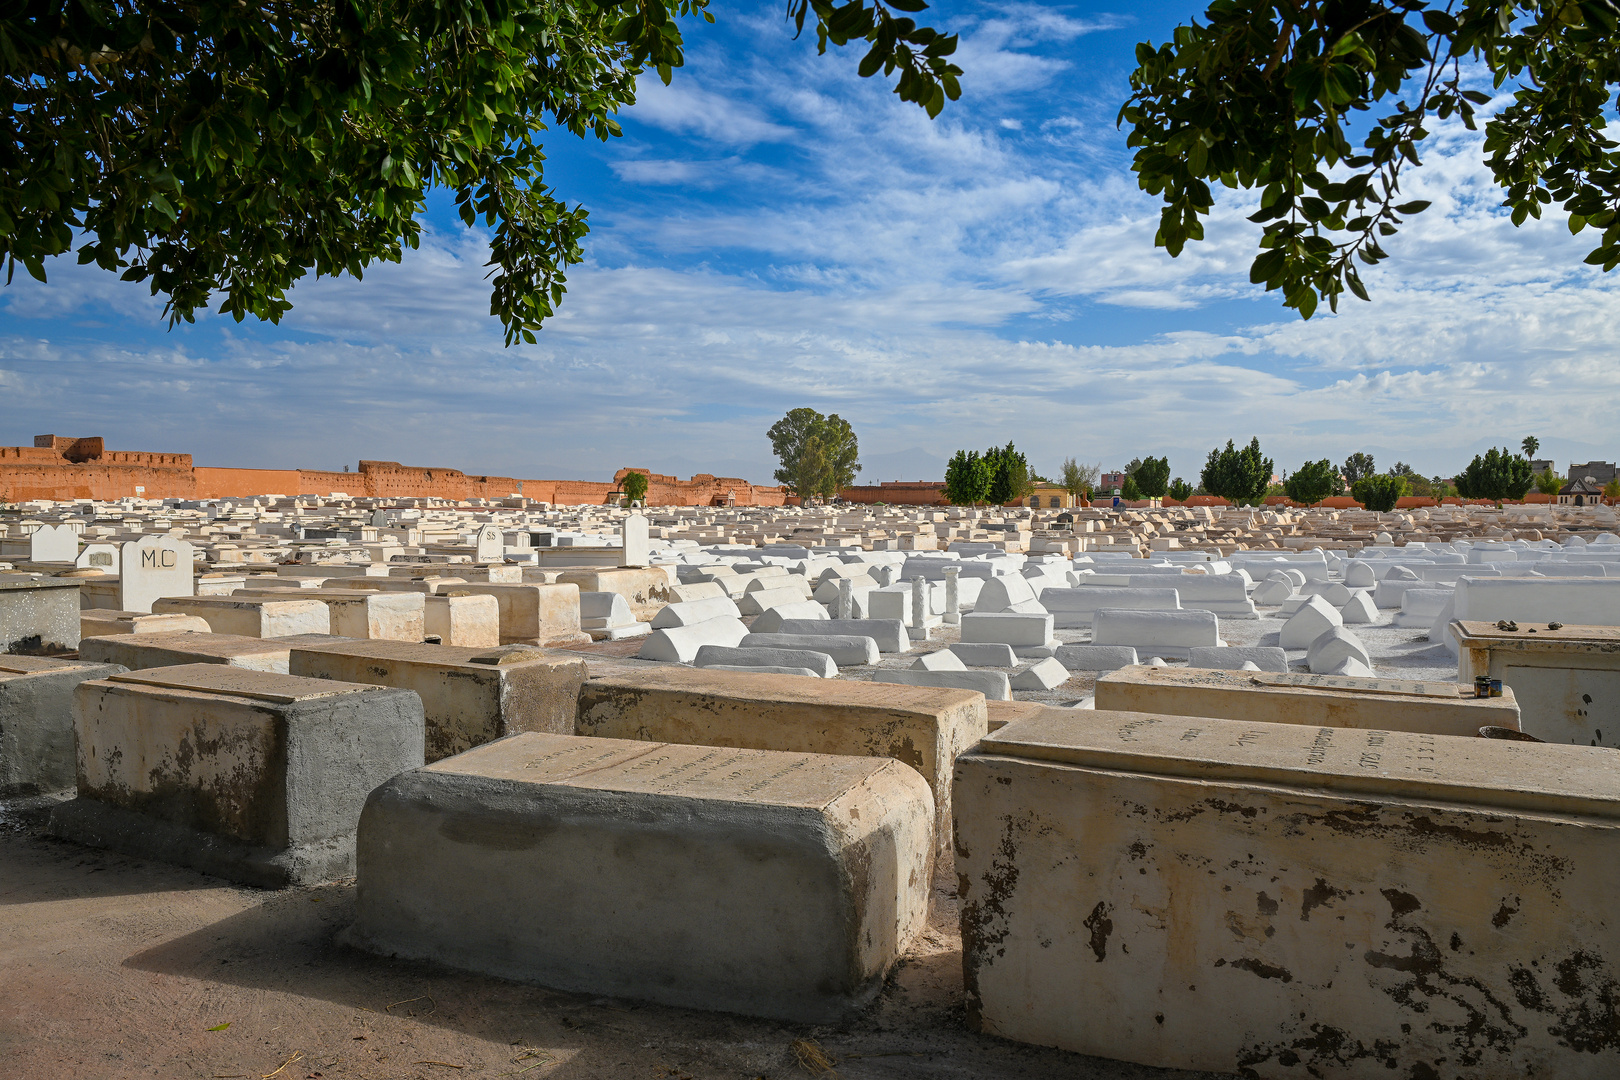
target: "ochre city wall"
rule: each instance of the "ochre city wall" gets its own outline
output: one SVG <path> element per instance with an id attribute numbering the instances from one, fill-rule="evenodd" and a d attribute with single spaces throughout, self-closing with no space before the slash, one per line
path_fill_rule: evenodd
<path id="1" fill-rule="evenodd" d="M 840 498 L 849 503 L 868 504 L 939 506 L 949 505 L 942 482 L 908 482 L 892 481 L 874 485 L 868 485 L 843 488 L 839 493 Z"/>
<path id="2" fill-rule="evenodd" d="M 0 502 L 89 499 L 111 501 L 127 497 L 195 499 L 244 498 L 265 495 L 329 495 L 338 491 L 354 497 L 393 499 L 500 500 L 519 494 L 531 500 L 562 504 L 603 504 L 632 469 L 619 469 L 612 483 L 468 475 L 458 470 L 404 465 L 396 462 L 361 460 L 356 472 L 194 467 L 191 455 L 105 451 L 100 438 L 74 439 L 41 435 L 33 447 L 0 447 Z M 784 505 L 785 491 L 780 487 L 756 487 L 741 479 L 700 474 L 685 482 L 675 477 L 649 473 L 648 505 Z"/>

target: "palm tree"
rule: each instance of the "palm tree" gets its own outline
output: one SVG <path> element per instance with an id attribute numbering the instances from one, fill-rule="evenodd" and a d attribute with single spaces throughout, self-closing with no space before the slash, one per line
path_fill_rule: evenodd
<path id="1" fill-rule="evenodd" d="M 1533 436 L 1528 436 L 1522 440 L 1521 446 L 1527 459 L 1533 459 L 1539 449 L 1540 444 L 1538 439 Z"/>

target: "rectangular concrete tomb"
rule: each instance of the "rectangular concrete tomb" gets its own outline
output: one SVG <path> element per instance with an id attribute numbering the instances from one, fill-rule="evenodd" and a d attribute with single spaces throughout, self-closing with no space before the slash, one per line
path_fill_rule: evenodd
<path id="1" fill-rule="evenodd" d="M 1544 741 L 1620 748 L 1620 627 L 1564 624 L 1554 630 L 1549 623 L 1517 622 L 1517 629 L 1501 629 L 1493 622 L 1457 621 L 1450 624 L 1451 638 L 1459 643 L 1458 681 L 1469 683 L 1479 674 L 1503 681 L 1505 693 L 1514 695 L 1521 711 L 1521 730 Z"/>
<path id="2" fill-rule="evenodd" d="M 127 673 L 81 683 L 74 693 L 78 797 L 53 810 L 50 831 L 69 840 L 187 866 L 246 884 L 267 887 L 328 881 L 354 873 L 354 834 L 366 795 L 386 779 L 423 763 L 423 716 L 420 698 L 408 691 L 201 664 Z"/>
<path id="3" fill-rule="evenodd" d="M 425 635 L 425 594 L 414 591 L 349 590 L 324 587 L 305 591 L 309 598 L 325 604 L 328 609 L 330 633 L 348 637 L 421 643 Z M 289 593 L 279 593 L 266 590 L 241 589 L 233 592 L 235 598 L 302 599 Z"/>
<path id="4" fill-rule="evenodd" d="M 319 601 L 296 598 L 231 596 L 214 597 L 161 598 L 152 603 L 152 612 L 194 615 L 204 619 L 216 633 L 262 638 L 273 638 L 307 634 L 331 634 L 331 619 L 328 607 Z"/>
<path id="5" fill-rule="evenodd" d="M 0 654 L 49 655 L 72 651 L 78 647 L 81 634 L 79 622 L 80 598 L 80 579 L 0 576 Z"/>
<path id="6" fill-rule="evenodd" d="M 331 635 L 317 634 L 268 639 L 229 634 L 182 631 L 163 632 L 84 638 L 80 647 L 80 659 L 117 664 L 131 670 L 205 663 L 284 674 L 289 672 L 289 656 L 292 649 L 304 644 L 323 644 L 335 640 Z"/>
<path id="7" fill-rule="evenodd" d="M 1454 683 L 1322 675 L 1185 668 L 1134 666 L 1108 673 L 1097 680 L 1095 694 L 1097 709 L 1341 728 L 1383 729 L 1476 738 L 1484 726 L 1520 729 L 1519 707 L 1511 691 L 1497 698 L 1474 698 L 1472 689 Z"/>
<path id="8" fill-rule="evenodd" d="M 72 706 L 73 692 L 79 683 L 123 672 L 120 666 L 46 657 L 0 655 L 0 798 L 25 797 L 67 790 L 74 786 L 76 774 Z"/>
<path id="9" fill-rule="evenodd" d="M 928 783 L 936 803 L 936 831 L 942 850 L 947 849 L 950 830 L 950 776 L 955 757 L 973 745 L 988 729 L 984 696 L 976 691 L 773 675 L 753 675 L 698 669 L 660 668 L 648 672 L 589 678 L 581 688 L 576 732 L 581 735 L 822 754 L 892 757 L 915 769 Z"/>
<path id="10" fill-rule="evenodd" d="M 1148 1065 L 1272 1078 L 1498 1078 L 1536 1076 L 1594 1080 L 1620 1075 L 1620 1046 L 1613 1037 L 1620 937 L 1609 903 L 1620 883 L 1620 783 L 1609 750 L 1385 731 L 1361 731 L 1112 712 L 1050 709 L 995 731 L 959 761 L 954 789 L 968 1024 L 983 1033 Z"/>
<path id="11" fill-rule="evenodd" d="M 360 824 L 357 920 L 350 940 L 370 951 L 445 964 L 562 989 L 811 1023 L 835 1023 L 872 998 L 893 963 L 926 923 L 932 864 L 932 797 L 916 772 L 890 760 L 533 734 L 505 739 L 392 779 L 369 798 Z"/>
<path id="12" fill-rule="evenodd" d="M 432 762 L 507 735 L 531 730 L 572 735 L 578 690 L 588 673 L 583 657 L 550 654 L 533 647 L 509 646 L 486 649 L 380 641 L 335 641 L 297 647 L 289 654 L 290 675 L 393 687 L 415 692 L 423 701 L 425 724 L 425 761 Z"/>

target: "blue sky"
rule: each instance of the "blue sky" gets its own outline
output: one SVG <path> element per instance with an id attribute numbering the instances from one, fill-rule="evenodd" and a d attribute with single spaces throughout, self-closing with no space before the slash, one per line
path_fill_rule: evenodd
<path id="1" fill-rule="evenodd" d="M 1620 316 L 1616 279 L 1581 265 L 1590 234 L 1571 238 L 1560 214 L 1513 229 L 1481 164 L 1477 135 L 1440 124 L 1407 191 L 1435 203 L 1388 246 L 1394 258 L 1365 276 L 1374 299 L 1304 323 L 1246 279 L 1256 234 L 1244 192 L 1220 196 L 1205 241 L 1174 261 L 1152 246 L 1158 208 L 1137 189 L 1116 117 L 1138 40 L 1162 41 L 1195 4 L 1063 5 L 949 3 L 927 17 L 962 34 L 963 97 L 935 121 L 853 70 L 859 54 L 816 56 L 812 35 L 795 42 L 777 4 L 721 0 L 715 26 L 688 26 L 688 63 L 667 89 L 651 78 L 609 145 L 559 135 L 549 145 L 548 183 L 590 208 L 593 230 L 562 307 L 535 345 L 505 349 L 488 308 L 484 234 L 460 227 L 443 196 L 431 199 L 423 248 L 356 280 L 305 280 L 279 328 L 208 316 L 169 332 L 146 289 L 60 259 L 47 286 L 20 279 L 0 292 L 0 446 L 45 433 L 107 436 L 109 448 L 191 452 L 200 465 L 336 468 L 369 457 L 523 477 L 605 479 L 624 464 L 684 475 L 700 471 L 770 482 L 769 424 L 801 404 L 849 418 L 861 439 L 864 481 L 937 478 L 952 451 L 1015 442 L 1048 475 L 1068 456 L 1114 468 L 1135 456 L 1168 454 L 1174 474 L 1194 479 L 1209 447 L 1258 435 L 1280 470 L 1361 450 L 1448 476 L 1481 449 L 1535 435 L 1558 462 L 1612 457 Z"/>

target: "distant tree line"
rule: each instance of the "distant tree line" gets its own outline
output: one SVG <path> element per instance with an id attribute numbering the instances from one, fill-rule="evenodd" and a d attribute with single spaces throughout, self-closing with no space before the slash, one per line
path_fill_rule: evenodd
<path id="1" fill-rule="evenodd" d="M 1336 466 L 1328 459 L 1308 461 L 1274 484 L 1274 460 L 1264 456 L 1257 436 L 1244 447 L 1229 439 L 1224 448 L 1211 449 L 1195 485 L 1172 475 L 1167 457 L 1138 457 L 1126 465 L 1117 493 L 1128 502 L 1167 497 L 1181 503 L 1196 495 L 1216 496 L 1238 505 L 1256 505 L 1269 496 L 1283 496 L 1307 506 L 1347 494 L 1368 509 L 1387 513 L 1404 497 L 1487 499 L 1497 501 L 1522 499 L 1532 489 L 1555 495 L 1566 482 L 1549 467 L 1536 474 L 1530 460 L 1541 447 L 1538 439 L 1529 436 L 1521 442 L 1521 455 L 1496 447 L 1478 456 L 1455 478 L 1425 477 L 1400 460 L 1385 472 L 1379 472 L 1372 453 L 1354 452 Z M 1011 444 L 983 452 L 958 450 L 946 469 L 945 492 L 950 502 L 960 505 L 1004 505 L 1023 500 L 1037 483 L 1054 483 L 1078 499 L 1090 499 L 1100 483 L 1101 465 L 1083 465 L 1072 457 L 1065 459 L 1055 483 L 1030 471 L 1026 457 Z M 1616 481 L 1611 497 L 1620 498 L 1620 481 Z"/>

